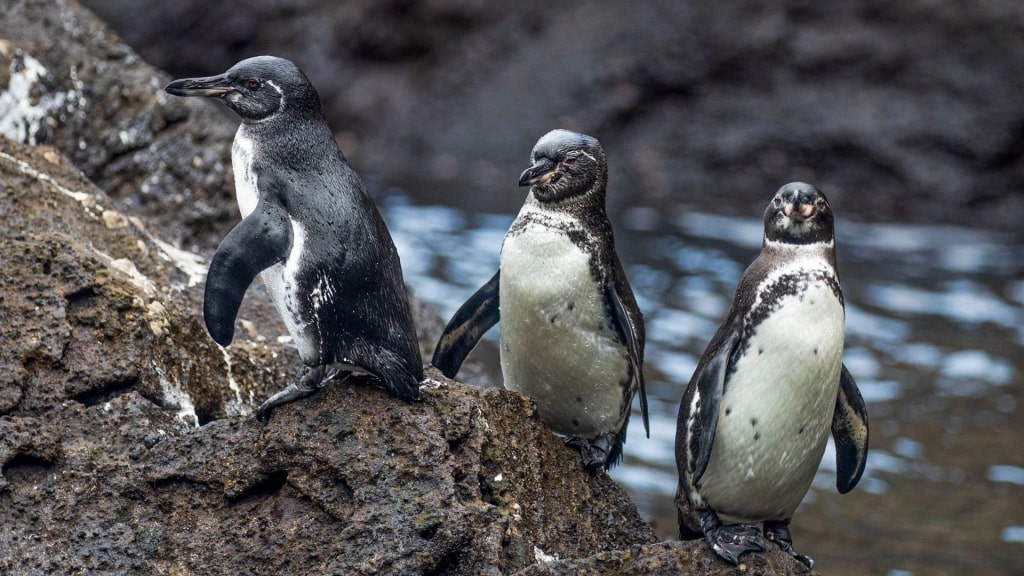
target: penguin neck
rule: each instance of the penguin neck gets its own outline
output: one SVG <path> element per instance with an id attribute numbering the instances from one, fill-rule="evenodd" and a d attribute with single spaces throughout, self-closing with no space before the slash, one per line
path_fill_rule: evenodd
<path id="1" fill-rule="evenodd" d="M 605 204 L 605 180 L 599 178 L 588 188 L 584 192 L 550 200 L 541 200 L 532 188 L 528 194 L 527 203 L 539 209 L 565 213 L 584 221 L 594 218 L 607 220 Z"/>
<path id="2" fill-rule="evenodd" d="M 305 113 L 284 113 L 259 121 L 243 121 L 239 128 L 238 134 L 259 143 L 256 152 L 257 157 L 267 154 L 271 154 L 278 167 L 304 170 L 337 157 L 344 158 L 322 114 L 312 111 Z"/>
<path id="3" fill-rule="evenodd" d="M 772 239 L 766 236 L 763 241 L 762 252 L 766 258 L 779 259 L 796 257 L 803 258 L 823 258 L 838 275 L 836 264 L 836 255 L 834 239 L 830 236 L 823 240 L 805 243 L 794 243 Z"/>
<path id="4" fill-rule="evenodd" d="M 519 234 L 533 226 L 542 226 L 557 230 L 568 235 L 570 240 L 583 252 L 591 255 L 595 249 L 614 254 L 614 236 L 604 203 L 605 193 L 604 186 L 595 185 L 586 192 L 556 201 L 541 201 L 531 192 L 508 233 L 514 235 Z M 601 259 L 597 257 L 590 262 L 594 266 L 599 266 Z M 603 273 L 595 269 L 594 278 L 603 277 Z"/>

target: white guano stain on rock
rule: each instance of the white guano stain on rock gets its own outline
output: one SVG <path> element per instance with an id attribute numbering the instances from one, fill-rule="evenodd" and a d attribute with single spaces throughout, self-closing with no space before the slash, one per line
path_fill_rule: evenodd
<path id="1" fill-rule="evenodd" d="M 250 412 L 247 408 L 242 397 L 242 389 L 234 377 L 231 358 L 227 348 L 221 347 L 221 351 L 225 361 L 227 381 L 230 390 L 234 392 L 235 396 L 235 402 L 225 402 L 225 411 L 228 416 L 246 414 Z"/>
<path id="2" fill-rule="evenodd" d="M 534 558 L 537 563 L 549 563 L 555 561 L 559 559 L 557 554 L 553 555 L 546 554 L 541 548 L 534 546 Z"/>
<path id="3" fill-rule="evenodd" d="M 89 193 L 74 191 L 67 188 L 55 181 L 52 177 L 37 170 L 25 162 L 15 157 L 0 151 L 0 158 L 8 161 L 14 164 L 23 173 L 42 182 L 46 183 L 50 185 L 60 192 L 85 205 L 87 213 L 94 217 L 99 217 L 90 209 L 95 203 L 95 196 Z"/>
<path id="4" fill-rule="evenodd" d="M 15 141 L 33 145 L 37 144 L 36 136 L 45 122 L 51 121 L 53 114 L 68 103 L 77 104 L 81 99 L 77 97 L 70 98 L 66 92 L 45 92 L 41 95 L 33 96 L 33 89 L 47 74 L 47 70 L 36 58 L 15 49 L 10 64 L 10 79 L 7 86 L 0 90 L 0 133 Z"/>
<path id="5" fill-rule="evenodd" d="M 198 427 L 199 423 L 194 404 L 188 392 L 178 383 L 167 378 L 165 372 L 160 366 L 153 364 L 153 369 L 159 377 L 160 386 L 162 394 L 164 405 L 167 409 L 177 410 L 175 416 L 180 420 L 191 427 Z"/>
<path id="6" fill-rule="evenodd" d="M 207 265 L 204 259 L 200 255 L 177 248 L 166 242 L 150 235 L 150 239 L 160 248 L 160 256 L 175 265 L 179 270 L 188 275 L 188 282 L 187 287 L 192 288 L 203 282 L 207 274 Z"/>

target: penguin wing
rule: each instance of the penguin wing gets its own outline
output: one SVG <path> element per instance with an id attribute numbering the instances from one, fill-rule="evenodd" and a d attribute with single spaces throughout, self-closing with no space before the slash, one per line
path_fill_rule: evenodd
<path id="1" fill-rule="evenodd" d="M 839 392 L 836 401 L 836 405 L 831 427 L 836 447 L 837 457 L 837 489 L 842 494 L 849 492 L 857 485 L 864 471 L 868 449 L 868 418 L 865 404 L 854 379 L 844 364 L 841 369 Z"/>
<path id="2" fill-rule="evenodd" d="M 721 401 L 725 388 L 731 358 L 740 340 L 740 332 L 726 324 L 720 330 L 710 345 L 699 363 L 690 385 L 696 386 L 694 404 L 691 408 L 697 411 L 689 417 L 698 419 L 698 424 L 693 427 L 693 436 L 690 441 L 690 445 L 695 455 L 695 460 L 692 464 L 694 484 L 700 479 L 708 466 L 716 433 Z"/>
<path id="3" fill-rule="evenodd" d="M 484 334 L 499 321 L 499 290 L 500 268 L 490 280 L 486 283 L 464 303 L 447 324 L 435 348 L 431 363 L 439 369 L 447 378 L 454 378 L 462 363 Z"/>
<path id="4" fill-rule="evenodd" d="M 220 346 L 228 346 L 232 341 L 236 316 L 245 292 L 257 274 L 277 262 L 286 258 L 292 241 L 288 216 L 280 205 L 261 201 L 254 211 L 231 230 L 221 243 L 211 261 L 206 283 L 204 299 L 204 320 L 209 333 Z"/>
<path id="5" fill-rule="evenodd" d="M 626 344 L 634 382 L 639 395 L 642 418 L 646 434 L 649 439 L 649 421 L 648 404 L 642 367 L 644 339 L 642 317 L 635 319 L 628 313 L 618 286 L 609 285 L 606 296 L 607 301 L 611 303 L 611 309 L 614 320 L 614 325 L 620 337 Z M 630 290 L 627 284 L 624 290 Z M 634 303 L 634 308 L 638 310 Z"/>

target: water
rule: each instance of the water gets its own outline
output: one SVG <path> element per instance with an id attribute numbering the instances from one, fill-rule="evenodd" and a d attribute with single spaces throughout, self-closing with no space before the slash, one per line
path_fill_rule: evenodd
<path id="1" fill-rule="evenodd" d="M 1024 377 L 1024 246 L 1010 236 L 963 228 L 855 222 L 836 205 L 839 267 L 847 305 L 845 362 L 860 385 L 871 417 L 871 450 L 865 474 L 856 491 L 840 497 L 834 489 L 834 450 L 829 446 L 813 486 L 793 524 L 796 548 L 816 558 L 819 569 L 830 574 L 1024 574 L 1024 427 L 1021 423 Z M 672 204 L 611 208 L 618 249 L 647 321 L 646 375 L 650 400 L 651 436 L 646 440 L 638 413 L 632 420 L 624 464 L 612 472 L 663 538 L 677 537 L 672 499 L 675 491 L 674 436 L 678 402 L 702 351 L 728 309 L 740 274 L 759 252 L 762 232 L 760 214 L 742 219 Z M 481 211 L 481 199 L 466 197 L 461 205 L 445 205 L 377 184 L 374 189 L 399 250 L 407 280 L 420 298 L 436 306 L 446 319 L 496 271 L 501 241 L 515 214 Z M 474 353 L 495 382 L 500 381 L 494 329 Z"/>

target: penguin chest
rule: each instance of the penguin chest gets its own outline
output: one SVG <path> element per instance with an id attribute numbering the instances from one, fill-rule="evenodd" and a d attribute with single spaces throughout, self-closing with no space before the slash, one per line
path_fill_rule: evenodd
<path id="1" fill-rule="evenodd" d="M 542 226 L 532 226 L 506 237 L 501 253 L 499 293 L 501 325 L 500 334 L 501 364 L 505 387 L 534 398 L 541 418 L 556 432 L 588 438 L 618 430 L 628 412 L 630 372 L 626 348 L 618 343 L 607 314 L 601 287 L 591 270 L 590 256 L 575 245 L 564 232 Z"/>
<path id="2" fill-rule="evenodd" d="M 749 334 L 726 384 L 719 408 L 718 423 L 708 467 L 699 485 L 701 496 L 716 511 L 733 520 L 749 522 L 790 518 L 809 488 L 825 448 L 837 397 L 843 346 L 844 311 L 840 301 L 830 285 L 824 282 L 812 282 L 796 293 L 781 297 L 761 321 L 749 329 Z"/>

